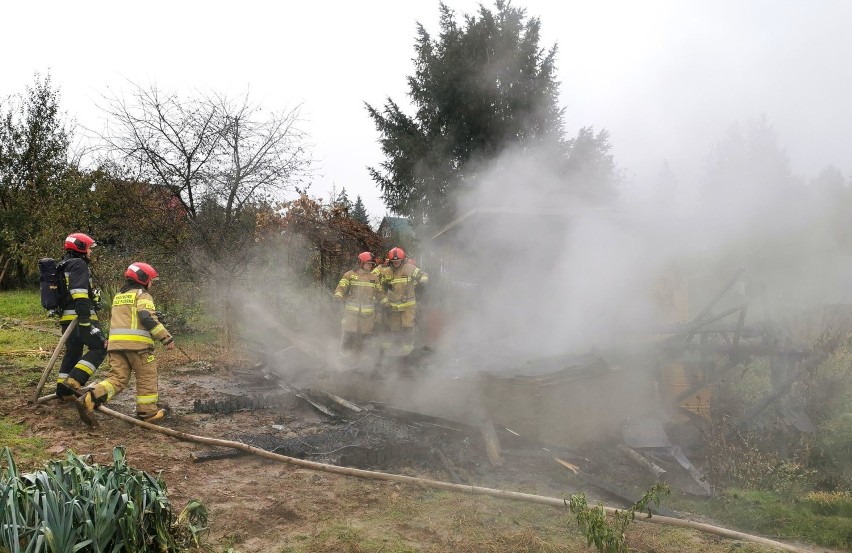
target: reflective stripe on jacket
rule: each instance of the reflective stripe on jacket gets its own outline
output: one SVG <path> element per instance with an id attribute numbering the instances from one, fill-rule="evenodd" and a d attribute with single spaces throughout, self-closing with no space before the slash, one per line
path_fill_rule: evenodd
<path id="1" fill-rule="evenodd" d="M 146 290 L 139 288 L 133 288 L 117 294 L 113 299 L 108 351 L 129 350 L 141 350 L 153 348 L 154 338 L 166 344 L 173 340 L 171 335 L 157 319 L 155 313 L 156 309 L 151 296 Z"/>
<path id="2" fill-rule="evenodd" d="M 387 302 L 380 284 L 380 276 L 372 272 L 365 271 L 360 269 L 347 271 L 340 280 L 334 294 L 336 298 L 345 299 L 344 313 L 357 313 L 370 316 L 374 315 L 376 303 L 383 304 Z"/>
<path id="3" fill-rule="evenodd" d="M 406 311 L 416 308 L 416 299 L 415 288 L 418 283 L 428 283 L 428 275 L 416 267 L 410 264 L 403 264 L 397 269 L 391 266 L 382 268 L 382 286 L 386 293 L 392 311 Z"/>

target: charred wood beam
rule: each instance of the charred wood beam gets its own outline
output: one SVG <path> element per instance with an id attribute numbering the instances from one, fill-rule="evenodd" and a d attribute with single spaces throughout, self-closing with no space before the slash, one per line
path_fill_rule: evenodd
<path id="1" fill-rule="evenodd" d="M 687 471 L 696 483 L 698 483 L 708 496 L 712 496 L 713 492 L 712 488 L 704 476 L 691 462 L 684 454 L 679 446 L 671 446 L 668 450 L 669 454 Z"/>
<path id="2" fill-rule="evenodd" d="M 190 458 L 193 463 L 205 462 L 207 461 L 227 459 L 247 455 L 245 452 L 234 449 L 230 449 L 228 450 L 196 451 L 190 453 Z"/>
<path id="3" fill-rule="evenodd" d="M 677 335 L 670 339 L 675 342 L 689 343 L 697 330 L 708 324 L 719 320 L 743 308 L 744 305 L 714 316 L 709 316 L 712 310 L 718 302 L 738 280 L 744 271 L 744 267 L 740 267 L 735 273 L 715 295 L 711 299 L 683 330 Z"/>
<path id="4" fill-rule="evenodd" d="M 693 324 L 699 322 L 712 311 L 713 308 L 718 302 L 738 280 L 745 270 L 745 267 L 740 267 L 735 273 L 704 307 L 693 320 Z"/>
<path id="5" fill-rule="evenodd" d="M 193 404 L 193 412 L 197 413 L 214 414 L 227 414 L 239 411 L 251 411 L 270 408 L 276 408 L 288 404 L 289 396 L 278 393 L 271 395 L 265 394 L 253 397 L 241 396 L 236 396 L 224 399 L 199 400 L 195 400 Z"/>
<path id="6" fill-rule="evenodd" d="M 341 407 L 355 413 L 361 413 L 365 410 L 354 403 L 328 392 L 317 390 L 305 390 L 313 394 L 320 395 Z"/>
<path id="7" fill-rule="evenodd" d="M 617 447 L 620 452 L 633 463 L 651 473 L 657 481 L 665 481 L 666 470 L 660 467 L 633 449 L 623 444 L 617 444 Z"/>
<path id="8" fill-rule="evenodd" d="M 471 434 L 476 434 L 479 429 L 475 426 L 435 416 L 400 409 L 381 402 L 377 402 L 373 401 L 368 404 L 381 413 L 386 414 L 404 422 L 419 425 L 425 424 L 434 427 L 446 429 L 457 432 L 465 432 Z"/>
<path id="9" fill-rule="evenodd" d="M 573 473 L 580 479 L 587 484 L 599 489 L 625 502 L 626 505 L 633 505 L 641 499 L 641 495 L 633 492 L 611 482 L 606 481 L 591 474 L 577 467 L 572 467 L 558 459 L 553 458 L 560 464 Z M 648 505 L 647 508 L 654 514 L 666 516 L 674 518 L 678 516 L 675 512 L 662 506 Z"/>
<path id="10" fill-rule="evenodd" d="M 455 466 L 443 450 L 443 449 L 439 447 L 434 449 L 434 454 L 440 462 L 452 481 L 455 483 L 467 483 L 469 479 L 462 479 L 456 470 Z"/>
<path id="11" fill-rule="evenodd" d="M 700 320 L 694 321 L 688 325 L 681 334 L 684 336 L 683 343 L 689 343 L 697 332 L 709 324 L 716 322 L 738 312 L 743 313 L 747 308 L 747 304 L 742 304 L 726 310 L 714 315 L 706 317 Z"/>
<path id="12" fill-rule="evenodd" d="M 775 345 L 760 343 L 746 343 L 740 342 L 736 347 L 732 344 L 709 343 L 701 344 L 687 344 L 683 346 L 678 346 L 670 345 L 666 349 L 671 352 L 679 351 L 701 352 L 715 354 L 728 354 L 737 353 L 743 355 L 766 356 L 776 354 L 786 354 L 803 357 L 808 353 L 800 349 L 782 349 Z"/>
<path id="13" fill-rule="evenodd" d="M 292 385 L 287 383 L 275 376 L 267 375 L 267 378 L 273 381 L 282 389 L 291 393 L 311 406 L 322 414 L 334 419 L 339 418 L 338 414 L 320 403 L 309 397 L 308 393 Z"/>

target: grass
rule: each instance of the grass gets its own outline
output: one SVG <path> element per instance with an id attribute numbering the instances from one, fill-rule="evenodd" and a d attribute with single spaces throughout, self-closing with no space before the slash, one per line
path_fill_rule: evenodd
<path id="1" fill-rule="evenodd" d="M 373 535 L 373 529 L 361 527 L 359 523 L 351 521 L 330 525 L 314 536 L 294 536 L 294 543 L 286 545 L 279 553 L 325 552 L 330 553 L 334 552 L 357 553 L 372 551 L 380 551 L 390 553 L 417 553 L 421 548 L 408 544 L 397 536 L 388 535 L 380 536 Z"/>
<path id="2" fill-rule="evenodd" d="M 28 437 L 24 436 L 24 427 L 9 420 L 9 417 L 4 416 L 0 418 L 0 446 L 8 446 L 13 452 L 18 463 L 22 466 L 30 466 L 45 459 L 46 455 L 44 450 L 45 446 L 45 441 L 38 437 Z"/>
<path id="3" fill-rule="evenodd" d="M 20 319 L 46 319 L 46 311 L 41 307 L 39 290 L 15 290 L 0 292 L 0 312 L 5 317 Z"/>
<path id="4" fill-rule="evenodd" d="M 852 497 L 847 493 L 822 494 L 813 492 L 800 495 L 792 493 L 786 494 L 763 491 L 729 489 L 717 499 L 700 501 L 680 499 L 677 507 L 696 513 L 701 513 L 717 519 L 721 524 L 775 539 L 804 541 L 830 547 L 843 548 L 852 551 Z"/>
<path id="5" fill-rule="evenodd" d="M 352 479 L 334 490 L 336 498 L 342 502 L 341 511 L 323 520 L 319 530 L 311 534 L 289 534 L 280 553 L 332 552 L 340 551 L 354 553 L 373 551 L 404 553 L 412 551 L 452 551 L 456 553 L 496 553 L 505 551 L 535 553 L 592 552 L 585 539 L 566 510 L 482 496 L 471 496 L 442 491 L 374 486 Z M 631 551 L 686 552 L 700 551 L 718 553 L 731 551 L 731 543 L 683 529 L 635 522 L 626 532 Z M 741 553 L 765 553 L 770 549 L 747 543 L 736 543 L 737 551 Z M 361 500 L 359 508 L 349 508 L 357 499 Z"/>

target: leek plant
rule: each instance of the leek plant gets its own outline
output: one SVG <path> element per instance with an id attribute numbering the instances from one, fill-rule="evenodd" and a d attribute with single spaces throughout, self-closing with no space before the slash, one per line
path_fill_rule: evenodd
<path id="1" fill-rule="evenodd" d="M 69 452 L 64 460 L 47 462 L 43 470 L 22 474 L 18 471 L 9 448 L 4 447 L 0 456 L 0 551 L 7 550 L 11 553 L 60 553 L 175 552 L 198 546 L 200 538 L 207 530 L 207 512 L 203 504 L 194 500 L 176 517 L 167 496 L 166 486 L 162 479 L 127 466 L 123 447 L 113 449 L 113 464 L 106 466 L 87 463 L 87 459 Z"/>

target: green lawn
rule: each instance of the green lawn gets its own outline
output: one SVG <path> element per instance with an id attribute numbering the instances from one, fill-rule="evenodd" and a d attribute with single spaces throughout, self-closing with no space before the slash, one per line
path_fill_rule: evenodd
<path id="1" fill-rule="evenodd" d="M 710 516 L 726 526 L 780 540 L 799 540 L 830 547 L 852 550 L 852 495 L 842 493 L 822 494 L 812 492 L 782 494 L 774 492 L 730 489 L 717 498 L 708 500 L 675 500 L 673 508 Z"/>
<path id="2" fill-rule="evenodd" d="M 20 466 L 25 467 L 31 466 L 45 459 L 45 441 L 38 437 L 28 437 L 24 435 L 24 428 L 20 425 L 13 423 L 6 417 L 0 417 L 0 447 L 7 446 L 13 451 L 16 459 Z"/>
<path id="3" fill-rule="evenodd" d="M 46 310 L 42 308 L 40 303 L 39 290 L 24 290 L 6 291 L 0 292 L 0 317 L 17 319 L 38 320 L 47 321 Z"/>

